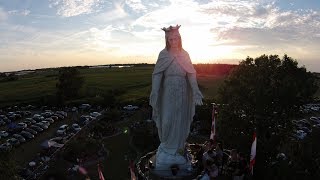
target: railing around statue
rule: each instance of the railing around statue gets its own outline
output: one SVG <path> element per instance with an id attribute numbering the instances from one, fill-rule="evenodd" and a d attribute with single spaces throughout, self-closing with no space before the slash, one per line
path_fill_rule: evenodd
<path id="1" fill-rule="evenodd" d="M 192 155 L 192 159 L 191 162 L 192 168 L 187 170 L 189 172 L 181 173 L 181 169 L 179 173 L 177 172 L 180 170 L 174 167 L 169 170 L 163 171 L 159 170 L 155 170 L 154 157 L 156 154 L 156 150 L 148 153 L 140 158 L 137 164 L 137 168 L 138 174 L 141 179 L 147 179 L 145 180 L 152 179 L 160 179 L 159 173 L 160 174 L 162 174 L 161 179 L 194 179 L 197 175 L 197 163 L 194 157 L 194 152 L 195 152 L 194 148 L 191 148 L 195 145 L 194 144 L 190 144 L 188 150 L 191 155 Z M 184 173 L 184 176 L 180 175 Z"/>
<path id="2" fill-rule="evenodd" d="M 192 165 L 192 169 L 190 169 L 190 175 L 188 176 L 182 176 L 178 174 L 177 175 L 176 169 L 172 168 L 170 173 L 170 169 L 166 172 L 159 173 L 158 169 L 156 174 L 155 171 L 155 166 L 154 161 L 153 159 L 156 153 L 156 150 L 153 151 L 146 154 L 140 158 L 136 165 L 137 167 L 137 173 L 139 177 L 139 179 L 149 180 L 162 179 L 186 179 L 195 180 L 200 179 L 204 176 L 205 172 L 201 166 L 202 164 L 196 160 L 196 156 L 201 147 L 203 147 L 203 144 L 189 144 L 189 146 L 188 150 L 192 157 L 191 163 Z M 230 151 L 228 150 L 224 150 L 223 155 L 223 159 L 221 164 L 218 168 L 219 170 L 219 176 L 228 176 L 227 171 L 227 161 L 230 155 Z M 157 176 L 157 174 L 168 174 L 169 170 L 169 175 L 163 176 Z"/>

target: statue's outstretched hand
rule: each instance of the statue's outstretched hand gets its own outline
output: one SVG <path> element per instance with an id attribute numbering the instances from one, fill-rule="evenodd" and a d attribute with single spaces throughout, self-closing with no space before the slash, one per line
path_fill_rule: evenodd
<path id="1" fill-rule="evenodd" d="M 203 97 L 200 91 L 199 91 L 194 95 L 194 99 L 195 105 L 203 105 L 202 99 Z"/>

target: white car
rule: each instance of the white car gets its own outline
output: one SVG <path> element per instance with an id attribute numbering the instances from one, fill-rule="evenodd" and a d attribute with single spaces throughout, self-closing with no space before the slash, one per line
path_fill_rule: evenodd
<path id="1" fill-rule="evenodd" d="M 90 109 L 91 107 L 91 105 L 89 104 L 81 104 L 79 107 L 79 109 L 86 110 Z"/>
<path id="2" fill-rule="evenodd" d="M 139 108 L 138 106 L 128 105 L 126 106 L 124 106 L 123 109 L 128 110 L 135 110 Z"/>
<path id="3" fill-rule="evenodd" d="M 65 135 L 67 130 L 68 130 L 68 125 L 64 124 L 65 125 L 61 125 L 57 131 L 56 134 L 59 135 Z"/>
<path id="4" fill-rule="evenodd" d="M 77 124 L 72 124 L 72 130 L 73 130 L 77 132 L 81 130 L 81 127 Z"/>
<path id="5" fill-rule="evenodd" d="M 101 113 L 97 112 L 94 112 L 90 113 L 90 115 L 91 116 L 95 118 L 98 118 L 96 117 L 101 116 Z"/>

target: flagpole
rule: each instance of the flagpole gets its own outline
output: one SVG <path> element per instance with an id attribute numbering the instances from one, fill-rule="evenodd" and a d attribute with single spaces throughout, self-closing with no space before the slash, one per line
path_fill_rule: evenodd
<path id="1" fill-rule="evenodd" d="M 215 134 L 216 136 L 216 132 L 215 117 L 215 108 L 216 104 L 215 103 L 211 103 L 212 105 L 212 121 L 211 130 L 210 139 L 211 139 L 215 142 L 216 139 Z"/>

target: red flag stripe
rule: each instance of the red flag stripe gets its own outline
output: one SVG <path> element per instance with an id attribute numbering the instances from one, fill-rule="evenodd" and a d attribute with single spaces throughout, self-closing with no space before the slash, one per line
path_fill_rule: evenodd
<path id="1" fill-rule="evenodd" d="M 88 174 L 86 169 L 84 167 L 80 166 L 79 165 L 79 169 L 78 169 L 81 174 L 86 175 Z"/>
<path id="2" fill-rule="evenodd" d="M 132 162 L 130 162 L 129 169 L 130 167 L 131 180 L 136 180 L 136 176 L 134 170 L 134 163 Z"/>
<path id="3" fill-rule="evenodd" d="M 253 173 L 253 167 L 255 163 L 256 154 L 256 150 L 257 142 L 256 133 L 254 132 L 253 136 L 253 140 L 251 148 L 250 161 L 250 167 L 249 167 L 251 171 L 252 175 Z"/>
<path id="4" fill-rule="evenodd" d="M 98 164 L 98 168 L 99 180 L 105 180 L 105 179 L 101 170 L 100 165 L 101 164 Z"/>

